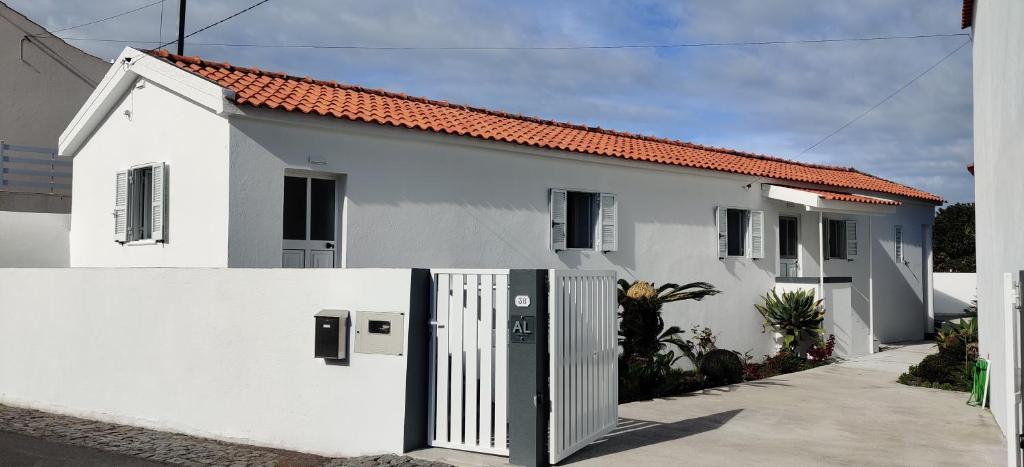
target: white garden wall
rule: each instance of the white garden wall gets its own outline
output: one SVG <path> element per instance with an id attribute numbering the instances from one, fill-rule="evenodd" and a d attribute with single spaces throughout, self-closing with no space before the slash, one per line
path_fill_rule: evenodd
<path id="1" fill-rule="evenodd" d="M 44 267 L 67 267 L 69 263 L 69 241 L 70 215 L 64 214 L 0 211 L 0 268 Z"/>
<path id="2" fill-rule="evenodd" d="M 965 309 L 969 307 L 972 301 L 977 298 L 977 273 L 934 273 L 935 312 L 937 316 L 942 315 L 962 315 Z"/>
<path id="3" fill-rule="evenodd" d="M 0 269 L 0 403 L 233 441 L 333 455 L 352 455 L 402 452 L 406 417 L 406 369 L 409 344 L 402 356 L 353 353 L 347 365 L 329 365 L 314 356 L 314 314 L 322 309 L 347 309 L 357 314 L 366 310 L 410 313 L 410 269 L 326 270 L 165 269 L 67 268 L 63 269 Z"/>

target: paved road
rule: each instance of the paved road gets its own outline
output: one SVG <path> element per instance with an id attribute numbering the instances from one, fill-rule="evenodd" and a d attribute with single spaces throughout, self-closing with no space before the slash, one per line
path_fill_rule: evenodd
<path id="1" fill-rule="evenodd" d="M 449 467 L 441 464 L 395 455 L 383 455 L 348 458 L 327 458 L 303 453 L 235 444 L 130 426 L 77 418 L 33 410 L 0 405 L 0 467 L 13 466 L 152 466 L 169 464 L 238 466 L 339 467 Z"/>
<path id="2" fill-rule="evenodd" d="M 124 467 L 144 467 L 165 465 L 141 459 L 112 453 L 95 449 L 80 447 L 49 441 L 39 438 L 8 432 L 0 431 L 0 466 L 50 467 L 75 465 L 82 466 L 96 465 Z"/>
<path id="3" fill-rule="evenodd" d="M 966 406 L 967 393 L 905 386 L 896 382 L 897 376 L 935 349 L 931 343 L 904 346 L 844 363 L 680 397 L 620 405 L 618 430 L 559 464 L 576 466 L 755 465 L 790 466 L 829 465 L 875 466 L 976 466 L 1005 464 L 1003 438 L 988 410 Z M 438 450 L 425 450 L 412 455 L 467 466 L 507 464 L 503 458 Z"/>

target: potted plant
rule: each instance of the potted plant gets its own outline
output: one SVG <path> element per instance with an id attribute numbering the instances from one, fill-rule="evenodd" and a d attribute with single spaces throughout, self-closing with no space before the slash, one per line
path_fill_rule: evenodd
<path id="1" fill-rule="evenodd" d="M 784 292 L 780 295 L 773 289 L 765 295 L 763 304 L 755 304 L 755 307 L 764 319 L 763 327 L 765 332 L 772 330 L 782 352 L 790 352 L 799 355 L 806 346 L 818 341 L 823 331 L 822 325 L 826 311 L 821 307 L 822 299 L 816 299 L 814 290 L 799 290 Z"/>

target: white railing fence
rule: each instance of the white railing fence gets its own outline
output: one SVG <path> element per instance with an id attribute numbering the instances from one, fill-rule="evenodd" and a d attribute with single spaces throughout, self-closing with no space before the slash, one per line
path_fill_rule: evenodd
<path id="1" fill-rule="evenodd" d="M 72 162 L 68 159 L 59 157 L 55 149 L 13 145 L 0 141 L 0 191 L 71 195 Z"/>
<path id="2" fill-rule="evenodd" d="M 569 271 L 555 270 L 550 272 L 550 315 L 549 351 L 551 358 L 549 379 L 551 391 L 552 410 L 549 417 L 550 463 L 557 463 L 615 428 L 618 419 L 617 326 L 616 274 L 609 271 Z"/>

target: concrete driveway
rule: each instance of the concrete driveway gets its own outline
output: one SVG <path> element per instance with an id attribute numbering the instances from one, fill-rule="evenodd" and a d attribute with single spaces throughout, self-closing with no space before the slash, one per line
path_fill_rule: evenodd
<path id="1" fill-rule="evenodd" d="M 587 466 L 738 465 L 845 465 L 868 466 L 913 465 L 1004 465 L 1004 440 L 988 411 L 965 405 L 968 394 L 898 385 L 895 377 L 936 348 L 930 343 L 907 345 L 856 360 L 802 372 L 676 398 L 632 403 L 620 406 L 620 426 L 615 432 L 564 461 L 560 465 Z M 506 459 L 439 450 L 426 450 L 418 455 L 459 465 L 501 465 Z"/>

